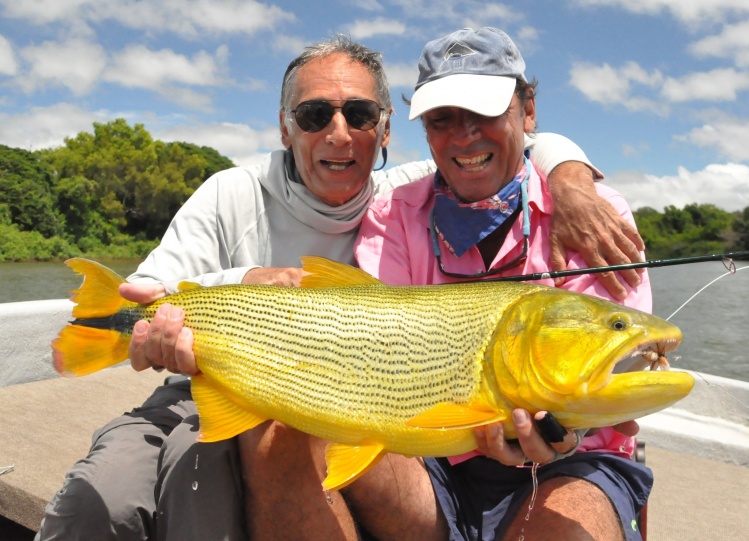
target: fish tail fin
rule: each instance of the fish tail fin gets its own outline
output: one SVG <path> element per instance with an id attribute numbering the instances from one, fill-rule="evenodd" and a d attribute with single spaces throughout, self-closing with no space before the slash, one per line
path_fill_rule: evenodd
<path id="1" fill-rule="evenodd" d="M 63 375 L 83 376 L 122 362 L 128 358 L 128 348 L 131 335 L 104 327 L 101 320 L 112 317 L 124 308 L 137 306 L 137 304 L 126 300 L 119 295 L 118 287 L 125 280 L 113 271 L 95 262 L 80 258 L 74 258 L 64 262 L 78 273 L 84 275 L 84 281 L 80 288 L 72 291 L 72 299 L 76 304 L 73 309 L 73 316 L 77 319 L 62 330 L 57 338 L 52 342 L 54 368 Z M 98 320 L 95 324 L 87 325 L 87 320 Z"/>
<path id="2" fill-rule="evenodd" d="M 123 308 L 129 306 L 133 306 L 137 304 L 126 300 L 120 296 L 118 291 L 119 285 L 125 282 L 122 277 L 110 269 L 96 262 L 81 258 L 73 258 L 64 262 L 74 271 L 84 276 L 84 280 L 80 288 L 72 291 L 73 295 L 71 299 L 76 305 L 73 310 L 73 317 L 78 318 L 99 318 L 111 316 Z"/>
<path id="3" fill-rule="evenodd" d="M 117 364 L 127 359 L 129 355 L 128 349 L 131 337 L 118 331 L 88 327 L 75 324 L 71 324 L 62 330 L 57 338 L 52 342 L 54 366 L 58 373 L 65 376 L 84 376 Z"/>

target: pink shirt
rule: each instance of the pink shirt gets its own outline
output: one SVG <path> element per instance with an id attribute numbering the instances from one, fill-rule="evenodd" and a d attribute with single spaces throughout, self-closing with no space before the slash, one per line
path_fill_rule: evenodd
<path id="1" fill-rule="evenodd" d="M 386 283 L 397 285 L 416 285 L 445 283 L 462 280 L 444 275 L 440 270 L 434 253 L 430 231 L 430 214 L 434 204 L 434 174 L 397 188 L 374 201 L 364 217 L 355 247 L 355 256 L 361 268 Z M 546 185 L 532 167 L 528 188 L 531 233 L 527 257 L 523 263 L 502 272 L 498 276 L 535 273 L 550 270 L 550 247 L 548 239 L 551 223 L 552 201 Z M 634 438 L 628 438 L 609 428 L 604 428 L 594 435 L 585 437 L 578 451 L 608 451 L 624 456 L 632 456 L 634 449 Z M 459 258 L 443 248 L 441 257 L 445 271 L 463 274 L 473 274 L 486 271 L 479 249 L 475 245 Z M 523 213 L 516 220 L 491 266 L 491 269 L 510 261 L 521 253 L 523 246 Z M 616 302 L 592 274 L 568 277 L 562 288 L 595 296 Z M 622 304 L 646 312 L 652 312 L 652 299 L 648 275 L 643 273 L 640 286 L 633 288 L 624 283 L 628 296 Z M 626 201 L 618 192 L 600 183 L 596 183 L 597 192 L 633 225 L 634 220 Z M 586 264 L 576 252 L 568 252 L 568 269 L 585 268 Z M 451 462 L 455 463 L 475 455 L 470 454 L 451 458 Z M 552 278 L 535 282 L 543 285 L 554 286 Z"/>

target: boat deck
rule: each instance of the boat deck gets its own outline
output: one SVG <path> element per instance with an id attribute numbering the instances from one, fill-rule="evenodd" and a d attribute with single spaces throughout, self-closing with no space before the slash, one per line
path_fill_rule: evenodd
<path id="1" fill-rule="evenodd" d="M 8 520 L 0 520 L 0 539 L 11 541 L 30 541 L 41 520 L 45 504 L 61 486 L 65 473 L 75 461 L 86 454 L 93 431 L 105 422 L 141 403 L 164 378 L 164 374 L 148 371 L 138 374 L 126 365 L 78 379 L 57 378 L 0 388 L 0 470 L 13 464 L 13 471 L 0 475 L 0 515 Z M 748 539 L 749 532 L 749 467 L 663 449 L 649 444 L 646 448 L 646 463 L 654 470 L 656 482 L 648 507 L 647 530 L 649 541 L 721 539 Z"/>

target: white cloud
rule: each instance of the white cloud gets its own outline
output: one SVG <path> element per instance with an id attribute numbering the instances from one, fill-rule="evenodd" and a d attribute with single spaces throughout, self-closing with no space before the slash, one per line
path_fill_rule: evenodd
<path id="1" fill-rule="evenodd" d="M 356 21 L 349 26 L 348 31 L 353 39 L 358 40 L 362 40 L 370 38 L 374 36 L 383 35 L 404 35 L 407 29 L 405 24 L 397 20 L 387 19 L 380 17 L 376 18 Z"/>
<path id="2" fill-rule="evenodd" d="M 14 115 L 0 114 L 0 144 L 30 150 L 63 146 L 65 137 L 74 137 L 81 132 L 91 132 L 93 122 L 108 123 L 117 118 L 125 118 L 130 124 L 143 123 L 154 138 L 166 141 L 182 141 L 212 147 L 239 165 L 248 165 L 260 162 L 265 154 L 280 147 L 280 131 L 278 126 L 270 126 L 260 129 L 254 129 L 244 124 L 224 123 L 201 123 L 186 117 L 173 118 L 157 116 L 142 112 L 135 114 L 127 112 L 89 111 L 75 105 L 62 103 L 49 107 L 36 107 L 25 113 Z"/>
<path id="3" fill-rule="evenodd" d="M 663 80 L 663 76 L 657 69 L 649 73 L 635 62 L 628 62 L 620 68 L 615 68 L 606 63 L 600 66 L 585 62 L 575 62 L 570 70 L 570 84 L 592 101 L 607 105 L 621 105 L 632 111 L 649 111 L 657 113 L 663 113 L 662 107 L 652 99 L 635 96 L 633 86 L 639 85 L 651 88 L 659 86 Z M 649 89 L 648 94 L 653 94 Z"/>
<path id="4" fill-rule="evenodd" d="M 741 210 L 749 206 L 749 166 L 741 164 L 728 163 L 724 164 L 711 164 L 699 171 L 691 172 L 680 166 L 676 175 L 660 177 L 633 171 L 621 171 L 607 176 L 607 183 L 622 193 L 633 210 L 648 206 L 662 212 L 665 206 L 672 205 L 681 208 L 690 203 L 710 203 L 728 211 Z"/>
<path id="5" fill-rule="evenodd" d="M 202 50 L 190 58 L 168 49 L 153 51 L 141 45 L 134 45 L 115 55 L 103 76 L 106 81 L 127 87 L 147 89 L 156 92 L 181 105 L 195 110 L 210 111 L 212 104 L 211 98 L 185 86 L 216 86 L 230 82 L 226 76 L 227 68 L 228 49 L 224 46 L 219 47 L 214 56 Z"/>
<path id="6" fill-rule="evenodd" d="M 213 56 L 204 51 L 197 52 L 191 59 L 168 49 L 153 51 L 141 45 L 134 45 L 114 55 L 113 59 L 104 76 L 107 81 L 117 83 L 127 87 L 145 88 L 158 91 L 163 85 L 172 83 L 201 86 L 213 86 L 224 83 L 227 55 L 227 50 L 225 46 L 220 47 Z"/>
<path id="7" fill-rule="evenodd" d="M 40 25 L 58 22 L 73 26 L 111 21 L 117 22 L 125 27 L 156 32 L 170 32 L 186 37 L 197 38 L 204 34 L 253 34 L 260 30 L 272 30 L 282 23 L 295 21 L 295 16 L 279 7 L 250 0 L 22 0 L 0 0 L 6 17 L 25 19 Z"/>
<path id="8" fill-rule="evenodd" d="M 650 150 L 650 146 L 646 143 L 640 143 L 636 145 L 630 144 L 622 144 L 622 154 L 627 157 L 637 157 Z"/>
<path id="9" fill-rule="evenodd" d="M 732 58 L 736 66 L 741 67 L 745 67 L 749 66 L 749 20 L 734 24 L 725 26 L 720 34 L 706 37 L 694 43 L 690 47 L 690 51 L 698 57 L 707 57 Z"/>
<path id="10" fill-rule="evenodd" d="M 23 60 L 28 64 L 28 68 L 16 81 L 24 91 L 31 92 L 43 87 L 50 85 L 67 87 L 74 93 L 78 95 L 85 94 L 96 84 L 107 63 L 107 54 L 98 44 L 78 39 L 74 39 L 64 42 L 56 42 L 46 41 L 40 45 L 25 47 L 20 54 Z"/>
<path id="11" fill-rule="evenodd" d="M 648 15 L 657 15 L 663 12 L 669 12 L 677 19 L 690 24 L 698 24 L 707 21 L 719 21 L 726 20 L 735 15 L 749 13 L 749 3 L 743 0 L 603 0 L 576 0 L 579 5 L 588 6 L 608 6 L 617 7 L 633 13 Z"/>
<path id="12" fill-rule="evenodd" d="M 669 78 L 663 83 L 662 95 L 670 101 L 675 102 L 680 102 L 700 100 L 705 101 L 735 101 L 738 92 L 749 89 L 749 72 L 741 72 L 731 68 L 720 68 L 710 71 L 693 73 L 680 78 Z"/>
<path id="13" fill-rule="evenodd" d="M 185 124 L 161 129 L 157 128 L 151 133 L 155 138 L 167 141 L 183 141 L 214 148 L 222 154 L 230 158 L 236 165 L 245 166 L 259 163 L 268 152 L 280 148 L 280 130 L 278 126 L 269 127 L 258 130 L 254 129 L 247 125 L 225 122 L 206 124 Z"/>
<path id="14" fill-rule="evenodd" d="M 677 140 L 686 141 L 694 145 L 705 148 L 715 148 L 721 156 L 733 161 L 749 161 L 749 147 L 746 143 L 749 139 L 749 122 L 745 119 L 723 113 L 713 112 L 710 116 L 711 122 L 695 128 L 686 134 L 676 137 Z"/>
<path id="15" fill-rule="evenodd" d="M 384 11 L 384 8 L 381 3 L 376 0 L 350 0 L 345 3 L 354 7 L 367 11 L 380 12 Z"/>
<path id="16" fill-rule="evenodd" d="M 18 67 L 12 45 L 4 36 L 0 35 L 0 75 L 15 75 L 17 71 Z"/>
<path id="17" fill-rule="evenodd" d="M 0 0 L 0 4 L 3 8 L 3 16 L 10 18 L 17 18 L 26 19 L 37 24 L 45 24 L 56 20 L 72 18 L 75 16 L 77 11 L 87 4 L 92 2 L 89 0 L 25 0 L 21 2 L 13 0 Z"/>
<path id="18" fill-rule="evenodd" d="M 418 79 L 419 72 L 416 64 L 400 63 L 385 63 L 385 69 L 389 84 L 391 88 L 404 87 L 412 92 Z M 397 99 L 394 95 L 393 100 Z"/>
<path id="19" fill-rule="evenodd" d="M 276 34 L 271 44 L 275 51 L 292 55 L 294 58 L 303 52 L 306 46 L 311 44 L 306 40 L 296 36 Z"/>
<path id="20" fill-rule="evenodd" d="M 13 147 L 29 150 L 34 150 L 57 147 L 63 145 L 65 137 L 73 137 L 82 131 L 91 131 L 92 122 L 106 122 L 112 119 L 111 115 L 101 112 L 94 112 L 85 110 L 77 106 L 65 103 L 61 103 L 48 107 L 32 107 L 28 112 L 15 115 L 0 114 L 0 143 Z"/>

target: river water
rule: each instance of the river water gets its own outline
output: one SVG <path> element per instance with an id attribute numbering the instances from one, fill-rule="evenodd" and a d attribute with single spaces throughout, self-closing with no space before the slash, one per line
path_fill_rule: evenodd
<path id="1" fill-rule="evenodd" d="M 726 275 L 703 291 L 669 320 L 682 329 L 685 338 L 676 352 L 669 356 L 673 366 L 749 381 L 749 269 Z M 62 263 L 0 263 L 0 302 L 51 299 L 69 297 L 69 290 L 79 287 L 81 278 Z M 654 313 L 666 319 L 688 299 L 707 284 L 727 272 L 720 261 L 650 269 L 654 300 Z M 125 276 L 134 271 L 138 264 L 137 260 L 100 261 Z M 738 269 L 749 266 L 749 262 L 738 262 Z"/>

